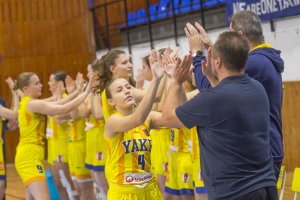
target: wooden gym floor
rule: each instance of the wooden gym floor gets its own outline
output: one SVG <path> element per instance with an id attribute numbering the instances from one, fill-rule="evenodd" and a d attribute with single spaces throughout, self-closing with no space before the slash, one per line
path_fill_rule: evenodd
<path id="1" fill-rule="evenodd" d="M 25 190 L 22 182 L 15 169 L 15 166 L 12 164 L 8 164 L 7 167 L 7 183 L 6 196 L 6 200 L 25 200 Z M 291 191 L 292 177 L 293 173 L 292 171 L 288 171 L 287 173 L 286 184 L 284 190 L 284 200 L 293 200 L 293 192 Z"/>

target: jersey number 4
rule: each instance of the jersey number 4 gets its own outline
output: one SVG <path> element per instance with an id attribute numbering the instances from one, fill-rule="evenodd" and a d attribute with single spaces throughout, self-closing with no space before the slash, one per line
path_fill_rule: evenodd
<path id="1" fill-rule="evenodd" d="M 140 154 L 142 155 L 138 155 L 138 165 L 140 165 L 142 170 L 146 169 L 145 168 L 145 161 L 144 154 Z"/>

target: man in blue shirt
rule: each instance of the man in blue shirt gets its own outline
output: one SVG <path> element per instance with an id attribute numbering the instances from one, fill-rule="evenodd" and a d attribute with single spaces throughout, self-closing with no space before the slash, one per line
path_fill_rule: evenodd
<path id="1" fill-rule="evenodd" d="M 223 32 L 219 37 L 215 44 L 208 49 L 207 64 L 202 67 L 203 73 L 210 79 L 218 80 L 217 86 L 203 90 L 195 97 L 182 105 L 182 84 L 187 78 L 189 69 L 185 69 L 181 66 L 177 66 L 170 84 L 171 86 L 166 98 L 166 103 L 163 109 L 163 119 L 166 124 L 171 127 L 186 127 L 191 128 L 197 125 L 200 146 L 202 171 L 205 185 L 207 189 L 209 199 L 217 200 L 240 199 L 254 200 L 277 199 L 276 182 L 272 165 L 272 158 L 270 153 L 269 138 L 269 109 L 268 98 L 264 89 L 261 84 L 244 73 L 244 68 L 248 55 L 249 48 L 246 38 L 235 32 Z"/>
<path id="2" fill-rule="evenodd" d="M 263 32 L 260 19 L 256 14 L 250 11 L 242 11 L 232 15 L 230 22 L 230 30 L 245 36 L 247 39 L 250 49 L 245 67 L 245 72 L 251 77 L 260 82 L 263 86 L 267 94 L 270 107 L 269 118 L 270 122 L 269 127 L 271 153 L 272 151 L 273 165 L 276 179 L 278 179 L 284 154 L 283 146 L 282 127 L 282 119 L 281 114 L 283 94 L 282 93 L 282 77 L 281 75 L 284 69 L 284 62 L 280 56 L 280 51 L 272 48 L 270 44 L 264 42 Z M 195 55 L 193 62 L 195 69 L 194 73 L 196 84 L 199 90 L 210 87 L 210 83 L 205 75 L 202 73 L 201 64 L 202 57 Z M 191 51 L 197 52 L 202 49 L 197 42 L 200 38 L 197 38 L 197 32 L 192 37 L 188 37 L 190 44 Z M 196 26 L 200 32 L 200 36 L 206 44 L 206 46 L 210 46 L 211 43 L 203 28 L 198 23 Z"/>

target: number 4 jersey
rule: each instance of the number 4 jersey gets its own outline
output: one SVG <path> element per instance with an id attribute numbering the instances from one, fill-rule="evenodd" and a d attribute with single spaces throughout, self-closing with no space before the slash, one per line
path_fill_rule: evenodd
<path id="1" fill-rule="evenodd" d="M 118 133 L 114 137 L 110 138 L 105 138 L 107 142 L 107 148 L 108 154 L 106 164 L 106 174 L 108 178 L 109 183 L 132 185 L 144 187 L 148 183 L 154 178 L 151 172 L 151 167 L 150 154 L 152 145 L 149 134 L 149 124 L 150 123 L 146 122 L 141 125 L 137 127 L 126 132 Z"/>

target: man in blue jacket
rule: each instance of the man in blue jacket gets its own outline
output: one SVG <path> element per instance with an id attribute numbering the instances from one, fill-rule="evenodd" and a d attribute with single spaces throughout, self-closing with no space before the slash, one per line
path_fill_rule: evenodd
<path id="1" fill-rule="evenodd" d="M 282 119 L 281 114 L 283 94 L 282 93 L 282 77 L 281 75 L 284 69 L 284 62 L 280 56 L 281 52 L 271 47 L 271 44 L 265 43 L 260 19 L 256 14 L 250 11 L 242 11 L 232 15 L 230 22 L 230 30 L 243 35 L 247 38 L 250 49 L 246 66 L 245 71 L 248 75 L 261 83 L 265 89 L 268 97 L 270 108 L 269 119 L 270 117 L 270 143 L 276 180 L 278 178 L 284 154 L 283 149 L 282 126 Z M 199 90 L 210 87 L 212 81 L 209 81 L 206 76 L 203 75 L 201 67 L 201 63 L 203 60 L 203 56 L 201 53 L 201 46 L 199 46 L 197 40 L 202 39 L 206 46 L 210 46 L 211 44 L 207 34 L 201 26 L 196 23 L 196 27 L 200 33 L 197 37 L 198 33 L 191 31 L 195 35 L 187 35 L 189 41 L 190 49 L 194 54 L 193 64 L 195 68 L 194 72 L 196 84 Z M 190 24 L 187 29 L 195 29 Z"/>

